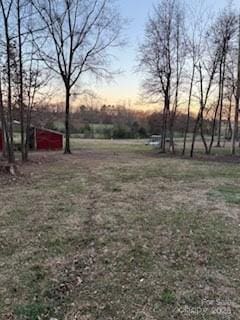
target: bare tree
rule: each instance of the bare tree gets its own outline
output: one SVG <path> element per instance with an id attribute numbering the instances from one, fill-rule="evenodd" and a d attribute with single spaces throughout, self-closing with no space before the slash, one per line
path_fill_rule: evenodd
<path id="1" fill-rule="evenodd" d="M 24 92 L 24 90 L 23 86 L 24 86 L 23 80 L 24 82 L 23 75 L 23 66 L 22 49 L 23 45 L 22 40 L 22 18 L 21 14 L 22 6 L 23 5 L 21 0 L 16 0 L 17 21 L 17 28 L 18 48 L 18 55 L 19 75 L 19 98 L 20 116 L 21 136 L 21 146 L 22 160 L 25 161 L 27 155 L 24 149 L 24 135 L 25 131 L 24 122 L 24 96 L 23 98 Z"/>
<path id="2" fill-rule="evenodd" d="M 218 90 L 218 95 L 217 100 L 215 105 L 215 109 L 213 117 L 211 138 L 208 150 L 210 154 L 213 145 L 215 136 L 217 121 L 218 116 L 218 134 L 217 147 L 221 147 L 222 125 L 223 111 L 224 103 L 224 99 L 226 96 L 225 92 L 227 89 L 226 85 L 226 81 L 227 75 L 226 76 L 227 69 L 227 65 L 229 62 L 229 55 L 231 52 L 231 42 L 233 39 L 236 32 L 236 16 L 231 7 L 227 7 L 221 12 L 212 26 L 209 33 L 210 35 L 212 46 L 216 48 L 215 50 L 219 52 L 218 72 L 217 76 L 218 78 L 217 82 Z"/>
<path id="3" fill-rule="evenodd" d="M 217 68 L 219 59 L 219 52 L 215 50 L 208 65 L 203 69 L 203 62 L 200 61 L 197 68 L 199 75 L 199 103 L 200 106 L 193 132 L 192 142 L 190 156 L 193 157 L 194 150 L 196 138 L 199 128 L 204 147 L 207 154 L 209 153 L 208 145 L 204 135 L 204 113 L 206 110 L 207 104 L 209 100 L 210 94 L 216 73 Z"/>
<path id="4" fill-rule="evenodd" d="M 175 153 L 174 132 L 174 126 L 178 108 L 179 106 L 179 99 L 180 87 L 183 70 L 185 64 L 186 46 L 185 32 L 184 23 L 184 15 L 179 6 L 176 16 L 176 76 L 175 91 L 175 95 L 172 109 L 171 113 L 169 129 L 170 133 L 170 146 L 172 150 L 173 153 Z"/>
<path id="5" fill-rule="evenodd" d="M 2 75 L 0 71 L 0 112 L 1 120 L 2 134 L 3 150 L 3 156 L 5 159 L 6 155 L 6 150 L 7 152 L 8 150 L 8 156 L 9 158 L 9 147 L 10 143 L 9 138 L 9 133 L 7 129 L 6 116 L 4 110 L 3 93 L 2 79 Z M 6 145 L 7 147 L 7 151 L 6 149 Z"/>
<path id="6" fill-rule="evenodd" d="M 150 17 L 146 27 L 144 43 L 140 46 L 139 55 L 139 69 L 144 72 L 145 76 L 142 87 L 145 96 L 149 100 L 163 104 L 162 138 L 161 143 L 161 149 L 164 153 L 166 150 L 166 139 L 167 133 L 173 124 L 170 120 L 171 110 L 172 109 L 172 115 L 175 115 L 178 102 L 178 98 L 180 78 L 180 60 L 183 56 L 182 53 L 184 45 L 183 36 L 183 30 L 184 18 L 179 1 L 175 0 L 162 0 L 154 9 L 152 16 Z M 172 100 L 174 96 L 175 101 Z"/>
<path id="7" fill-rule="evenodd" d="M 196 69 L 196 65 L 194 61 L 195 59 L 194 57 L 193 59 L 192 68 L 190 82 L 189 93 L 188 97 L 187 114 L 187 118 L 186 125 L 184 133 L 184 139 L 183 146 L 182 155 L 185 155 L 187 140 L 187 136 L 189 132 L 190 117 L 192 98 L 193 88 L 195 76 Z"/>
<path id="8" fill-rule="evenodd" d="M 38 60 L 38 56 L 34 45 L 35 39 L 39 31 L 43 31 L 43 28 L 35 28 L 33 21 L 33 6 L 30 0 L 16 0 L 17 32 L 16 30 L 17 46 L 17 53 L 18 57 L 17 66 L 17 84 L 18 94 L 17 101 L 20 111 L 21 139 L 21 145 L 22 161 L 28 161 L 30 138 L 31 116 L 32 110 L 35 104 L 37 97 L 41 92 L 41 90 L 48 82 L 48 78 L 49 72 L 46 71 L 43 64 Z M 36 16 L 34 16 L 35 25 L 36 23 Z"/>
<path id="9" fill-rule="evenodd" d="M 189 70 L 186 71 L 187 75 L 187 84 L 189 81 L 189 86 L 187 106 L 187 113 L 186 126 L 184 132 L 184 137 L 182 155 L 185 155 L 186 150 L 187 138 L 189 130 L 191 111 L 195 81 L 196 73 L 196 67 L 199 61 L 201 54 L 202 47 L 203 33 L 205 26 L 204 22 L 206 21 L 204 13 L 207 11 L 202 6 L 198 7 L 188 7 L 188 16 L 192 18 L 187 19 L 188 23 L 187 27 L 188 29 L 187 40 L 187 52 L 189 63 Z"/>
<path id="10" fill-rule="evenodd" d="M 5 46 L 6 64 L 7 86 L 7 121 L 4 120 L 5 124 L 3 129 L 5 130 L 5 137 L 9 137 L 9 139 L 6 139 L 6 144 L 8 159 L 9 163 L 14 163 L 15 161 L 14 151 L 13 130 L 13 124 L 12 101 L 12 85 L 11 62 L 11 43 L 10 26 L 11 12 L 13 5 L 14 1 L 10 0 L 6 1 L 0 0 L 0 9 L 2 17 L 3 22 L 3 26 L 5 38 Z"/>
<path id="11" fill-rule="evenodd" d="M 233 136 L 233 126 L 232 117 L 234 101 L 236 90 L 235 72 L 236 68 L 235 57 L 235 50 L 231 50 L 230 55 L 227 66 L 226 67 L 226 82 L 225 86 L 226 94 L 226 98 L 228 102 L 227 123 L 228 121 L 227 140 L 232 140 Z"/>
<path id="12" fill-rule="evenodd" d="M 226 65 L 228 61 L 229 50 L 231 49 L 230 44 L 236 31 L 236 16 L 231 7 L 225 9 L 224 12 L 220 14 L 219 18 L 217 20 L 215 27 L 215 41 L 220 48 L 221 54 L 219 65 L 219 97 L 218 101 L 219 111 L 219 118 L 218 137 L 217 146 L 220 147 L 221 145 L 221 138 L 222 118 L 224 99 L 224 93 L 226 77 Z"/>
<path id="13" fill-rule="evenodd" d="M 206 153 L 210 154 L 214 140 L 216 130 L 217 116 L 219 115 L 218 145 L 220 146 L 221 138 L 221 126 L 224 102 L 224 92 L 226 76 L 226 65 L 230 47 L 230 42 L 233 38 L 235 32 L 236 20 L 235 15 L 230 7 L 229 7 L 220 13 L 214 21 L 210 28 L 206 28 L 204 37 L 205 43 L 201 45 L 201 50 L 202 50 L 197 69 L 199 74 L 198 78 L 199 90 L 199 100 L 200 106 L 199 111 L 194 129 L 191 150 L 191 156 L 193 156 L 196 136 L 199 129 Z M 205 115 L 209 114 L 209 108 L 210 100 L 214 99 L 216 91 L 215 88 L 215 84 L 217 84 L 218 90 L 217 100 L 215 104 L 211 102 L 211 107 L 214 111 L 213 114 L 211 138 L 209 144 L 204 134 L 204 119 Z"/>
<path id="14" fill-rule="evenodd" d="M 70 144 L 70 129 L 69 124 L 70 102 L 70 98 L 74 87 L 83 74 L 91 73 L 99 77 L 103 77 L 110 76 L 109 65 L 109 55 L 106 53 L 109 48 L 121 45 L 120 37 L 120 33 L 122 26 L 122 19 L 113 4 L 113 0 L 65 0 L 60 3 L 56 0 L 32 0 L 34 7 L 42 22 L 43 26 L 48 32 L 47 37 L 41 43 L 41 35 L 35 43 L 40 57 L 50 69 L 60 76 L 64 84 L 65 90 L 65 130 L 66 134 L 65 153 L 71 153 Z"/>

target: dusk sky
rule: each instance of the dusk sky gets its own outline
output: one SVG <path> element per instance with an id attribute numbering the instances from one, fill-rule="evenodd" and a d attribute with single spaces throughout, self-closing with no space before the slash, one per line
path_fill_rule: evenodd
<path id="1" fill-rule="evenodd" d="M 139 106 L 139 97 L 141 78 L 141 74 L 134 72 L 134 67 L 137 65 L 136 56 L 138 45 L 142 40 L 144 36 L 144 31 L 148 16 L 152 9 L 153 3 L 157 3 L 157 0 L 120 0 L 119 4 L 122 15 L 127 18 L 130 22 L 128 27 L 125 32 L 128 42 L 124 49 L 114 51 L 116 58 L 114 62 L 114 68 L 120 68 L 123 72 L 122 74 L 116 77 L 114 83 L 101 83 L 94 85 L 93 89 L 101 98 L 103 102 L 112 104 L 117 103 L 125 103 L 126 105 Z M 205 3 L 214 10 L 218 10 L 229 2 L 226 0 L 206 0 Z M 186 0 L 186 4 L 193 3 L 193 0 Z M 238 1 L 233 2 L 239 7 Z M 195 0 L 198 4 L 200 0 Z"/>

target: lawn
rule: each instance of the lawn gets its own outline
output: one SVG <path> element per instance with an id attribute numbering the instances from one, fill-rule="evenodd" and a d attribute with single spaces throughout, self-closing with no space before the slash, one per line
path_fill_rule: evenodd
<path id="1" fill-rule="evenodd" d="M 239 164 L 214 161 L 181 159 L 161 155 L 144 145 L 143 141 L 80 141 L 76 139 L 74 143 L 75 151 L 72 156 L 65 156 L 60 153 L 34 153 L 30 163 L 20 168 L 21 176 L 12 180 L 0 176 L 1 189 L 0 194 L 0 319 L 23 320 L 96 320 L 110 320 L 229 319 L 240 319 L 240 280 L 239 276 L 240 260 L 240 175 Z"/>

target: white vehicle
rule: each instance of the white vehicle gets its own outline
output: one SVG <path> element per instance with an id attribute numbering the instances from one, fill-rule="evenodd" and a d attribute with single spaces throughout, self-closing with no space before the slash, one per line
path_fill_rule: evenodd
<path id="1" fill-rule="evenodd" d="M 152 135 L 149 140 L 149 141 L 146 142 L 146 145 L 149 145 L 157 148 L 160 147 L 162 137 L 160 136 L 162 135 Z"/>

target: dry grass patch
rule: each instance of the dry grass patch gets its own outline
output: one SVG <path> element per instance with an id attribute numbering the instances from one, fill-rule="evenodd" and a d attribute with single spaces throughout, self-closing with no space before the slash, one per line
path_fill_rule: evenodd
<path id="1" fill-rule="evenodd" d="M 0 258 L 0 319 L 34 320 L 55 318 L 59 320 L 126 319 L 221 319 L 212 314 L 219 301 L 226 304 L 231 312 L 227 319 L 238 319 L 240 315 L 239 267 L 240 263 L 239 246 L 240 242 L 239 223 L 240 210 L 236 198 L 240 176 L 238 166 L 233 164 L 220 164 L 165 158 L 149 152 L 145 154 L 143 145 L 120 144 L 118 152 L 115 144 L 109 142 L 97 148 L 86 145 L 81 152 L 77 152 L 68 158 L 55 153 L 48 154 L 58 161 L 44 161 L 38 166 L 34 161 L 26 170 L 27 180 L 4 186 L 0 192 L 1 209 Z M 201 308 L 204 304 L 207 309 L 206 314 L 188 314 L 184 308 Z M 213 301 L 212 307 L 206 304 Z"/>

